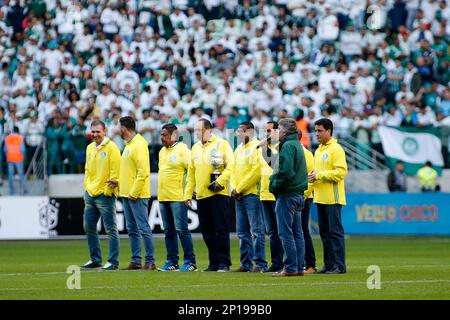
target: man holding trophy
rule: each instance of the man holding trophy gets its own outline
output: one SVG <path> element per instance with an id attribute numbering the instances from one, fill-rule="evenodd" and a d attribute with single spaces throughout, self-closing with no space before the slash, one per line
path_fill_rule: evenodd
<path id="1" fill-rule="evenodd" d="M 191 208 L 193 195 L 196 189 L 197 208 L 202 235 L 208 249 L 209 259 L 209 267 L 203 271 L 213 271 L 224 272 L 228 271 L 231 264 L 230 251 L 230 243 L 228 219 L 229 211 L 229 194 L 227 185 L 231 175 L 233 166 L 233 152 L 231 147 L 227 141 L 211 133 L 212 125 L 210 121 L 206 119 L 200 119 L 195 126 L 194 130 L 198 141 L 191 149 L 191 157 L 188 169 L 185 192 L 185 204 Z"/>

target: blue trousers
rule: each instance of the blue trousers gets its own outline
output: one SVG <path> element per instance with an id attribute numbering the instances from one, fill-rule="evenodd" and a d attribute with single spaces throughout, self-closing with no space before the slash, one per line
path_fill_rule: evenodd
<path id="1" fill-rule="evenodd" d="M 153 235 L 148 220 L 148 205 L 149 199 L 145 198 L 141 198 L 133 201 L 127 198 L 122 198 L 127 231 L 129 236 L 132 254 L 131 262 L 133 263 L 142 264 L 142 256 L 141 237 L 143 240 L 146 254 L 145 257 L 145 262 L 153 263 L 155 262 L 154 253 L 154 244 Z"/>
<path id="2" fill-rule="evenodd" d="M 274 201 L 262 201 L 264 213 L 264 218 L 265 230 L 269 238 L 269 242 L 270 248 L 272 268 L 275 269 L 283 269 L 283 261 L 284 251 L 283 246 L 278 234 L 278 228 L 276 218 L 275 206 L 276 202 Z"/>
<path id="3" fill-rule="evenodd" d="M 321 239 L 323 243 L 324 261 L 324 267 L 329 270 L 337 268 L 341 271 L 346 271 L 345 256 L 345 246 L 344 231 L 341 218 L 341 205 L 337 204 L 331 205 L 317 204 L 319 229 Z"/>
<path id="4" fill-rule="evenodd" d="M 101 195 L 94 197 L 90 196 L 86 191 L 84 197 L 85 204 L 83 220 L 84 220 L 84 229 L 87 236 L 90 258 L 93 262 L 102 263 L 102 258 L 101 247 L 97 230 L 97 224 L 101 216 L 108 237 L 109 245 L 109 255 L 107 261 L 114 265 L 118 266 L 119 264 L 118 258 L 119 254 L 119 239 L 116 220 L 116 209 L 115 205 L 116 201 L 116 197 Z"/>
<path id="5" fill-rule="evenodd" d="M 165 237 L 165 243 L 167 251 L 167 260 L 177 264 L 179 259 L 178 244 L 178 239 L 179 237 L 184 253 L 184 259 L 194 264 L 196 263 L 196 259 L 194 253 L 193 243 L 191 234 L 188 228 L 188 215 L 187 208 L 183 202 L 163 201 L 165 202 L 159 202 L 159 206 L 162 218 Z"/>
<path id="6" fill-rule="evenodd" d="M 304 199 L 303 195 L 282 195 L 277 198 L 275 208 L 279 234 L 285 254 L 284 267 L 285 272 L 295 273 L 303 270 L 305 250 L 301 219 L 301 212 L 304 205 Z"/>
<path id="7" fill-rule="evenodd" d="M 259 270 L 267 270 L 267 264 L 265 256 L 265 244 L 264 221 L 261 202 L 258 196 L 254 194 L 250 194 L 243 197 L 242 200 L 236 200 L 236 226 L 237 232 L 240 242 L 240 257 L 241 267 L 248 270 L 253 270 L 253 261 Z"/>
<path id="8" fill-rule="evenodd" d="M 15 169 L 16 169 L 20 179 L 20 194 L 23 195 L 26 191 L 25 183 L 24 162 L 8 162 L 8 172 L 9 186 L 10 194 L 13 195 L 15 194 L 14 185 L 14 177 Z"/>
<path id="9" fill-rule="evenodd" d="M 310 211 L 313 200 L 314 199 L 310 198 L 305 200 L 305 204 L 302 210 L 301 218 L 302 222 L 302 228 L 304 237 L 305 245 L 305 269 L 310 267 L 315 268 L 316 264 L 315 252 L 312 239 L 310 233 L 309 229 Z"/>

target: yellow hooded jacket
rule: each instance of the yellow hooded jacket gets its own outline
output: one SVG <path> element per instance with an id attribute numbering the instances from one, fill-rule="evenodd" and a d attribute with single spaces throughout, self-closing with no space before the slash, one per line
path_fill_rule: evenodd
<path id="1" fill-rule="evenodd" d="M 122 154 L 120 170 L 119 187 L 119 192 L 121 197 L 127 197 L 131 196 L 135 198 L 150 198 L 150 160 L 148 146 L 147 142 L 140 134 L 136 134 L 131 140 L 127 142 Z"/>
<path id="2" fill-rule="evenodd" d="M 310 151 L 302 145 L 304 151 L 307 169 L 307 173 L 310 174 L 313 170 L 314 172 L 314 157 L 311 151 Z M 308 183 L 308 188 L 309 189 L 305 190 L 304 195 L 305 199 L 309 198 L 313 198 L 313 190 L 314 186 L 312 183 Z"/>
<path id="3" fill-rule="evenodd" d="M 338 144 L 336 139 L 332 138 L 325 145 L 321 144 L 314 154 L 314 166 L 316 174 L 316 180 L 314 183 L 314 203 L 323 204 L 339 204 L 344 205 L 346 204 L 344 179 L 347 174 L 347 166 L 345 153 L 342 147 Z"/>
<path id="4" fill-rule="evenodd" d="M 106 137 L 105 138 L 104 142 L 97 152 L 95 142 L 93 142 L 87 146 L 86 153 L 85 175 L 84 180 L 84 187 L 90 196 L 96 197 L 100 195 L 113 196 L 117 197 L 118 193 L 118 188 L 111 188 L 106 184 L 107 180 L 112 180 L 119 181 L 120 164 L 121 158 L 119 149 L 113 141 Z"/>
<path id="5" fill-rule="evenodd" d="M 270 177 L 273 173 L 273 169 L 263 158 L 262 165 L 262 169 L 260 185 L 260 200 L 263 201 L 274 201 L 276 200 L 275 196 L 271 193 L 269 191 Z M 271 151 L 274 156 L 273 157 L 275 160 L 277 157 L 278 149 L 278 145 L 270 145 L 269 147 Z M 261 153 L 263 152 L 262 150 Z"/>
<path id="6" fill-rule="evenodd" d="M 236 149 L 234 153 L 234 165 L 230 183 L 231 189 L 236 189 L 236 192 L 245 195 L 253 194 L 258 195 L 258 185 L 261 179 L 262 165 L 263 160 L 260 148 L 256 148 L 259 146 L 259 141 L 255 138 L 245 144 L 241 143 Z"/>
<path id="7" fill-rule="evenodd" d="M 234 157 L 232 148 L 227 141 L 213 134 L 210 139 L 210 140 L 203 145 L 201 141 L 199 141 L 191 148 L 191 157 L 187 175 L 185 192 L 184 196 L 184 200 L 190 200 L 193 196 L 194 188 L 196 188 L 196 198 L 199 199 L 210 197 L 217 194 L 225 195 L 229 195 L 228 185 L 227 185 L 232 173 Z M 224 189 L 218 192 L 213 192 L 208 189 L 210 182 L 210 174 L 214 171 L 214 167 L 211 164 L 211 154 L 218 153 L 223 156 L 224 164 L 218 168 L 221 173 L 217 181 Z"/>
<path id="8" fill-rule="evenodd" d="M 187 172 L 190 161 L 190 151 L 186 144 L 178 142 L 168 148 L 164 147 L 160 150 L 159 155 L 158 190 L 158 201 L 184 201 L 184 179 Z"/>

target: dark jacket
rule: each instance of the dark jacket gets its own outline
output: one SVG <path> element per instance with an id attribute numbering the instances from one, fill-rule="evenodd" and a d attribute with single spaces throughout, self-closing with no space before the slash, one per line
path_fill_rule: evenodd
<path id="1" fill-rule="evenodd" d="M 170 17 L 167 15 L 162 15 L 162 23 L 164 30 L 161 30 L 160 31 L 160 26 L 158 22 L 158 17 L 159 16 L 155 15 L 150 19 L 149 25 L 153 28 L 154 32 L 160 33 L 166 40 L 170 38 L 174 33 L 174 27 L 171 22 Z M 164 31 L 164 35 L 161 34 Z"/>
<path id="2" fill-rule="evenodd" d="M 277 197 L 283 195 L 291 195 L 295 194 L 299 195 L 303 195 L 305 190 L 308 188 L 308 183 L 306 163 L 304 152 L 299 141 L 297 132 L 295 132 L 286 136 L 280 143 L 279 148 L 279 161 L 278 168 L 275 168 L 273 175 L 270 178 L 269 191 Z"/>
<path id="3" fill-rule="evenodd" d="M 406 192 L 406 174 L 404 173 L 399 173 L 400 179 L 400 181 L 397 179 L 395 170 L 391 170 L 387 178 L 387 183 L 389 191 L 394 192 L 398 191 L 402 192 Z"/>

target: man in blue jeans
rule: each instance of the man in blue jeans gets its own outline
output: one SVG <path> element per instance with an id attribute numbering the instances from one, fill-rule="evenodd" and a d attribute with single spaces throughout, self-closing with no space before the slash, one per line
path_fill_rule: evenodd
<path id="1" fill-rule="evenodd" d="M 136 133 L 136 124 L 134 119 L 128 115 L 119 119 L 121 134 L 122 138 L 126 141 L 126 145 L 122 155 L 120 168 L 119 185 L 119 193 L 122 198 L 127 231 L 129 236 L 131 246 L 132 256 L 130 264 L 123 270 L 156 270 L 154 254 L 154 243 L 152 231 L 148 219 L 148 207 L 150 195 L 150 159 L 147 141 L 140 134 Z M 146 253 L 145 258 L 145 264 L 142 266 L 142 256 L 141 239 L 143 239 Z"/>
<path id="2" fill-rule="evenodd" d="M 109 241 L 109 254 L 107 263 L 101 268 L 105 270 L 118 270 L 119 240 L 116 222 L 116 198 L 118 194 L 117 185 L 112 182 L 118 180 L 120 168 L 120 151 L 113 141 L 106 137 L 106 127 L 104 123 L 98 120 L 94 120 L 91 124 L 91 131 L 93 142 L 87 148 L 86 152 L 85 175 L 84 182 L 85 192 L 84 199 L 85 203 L 84 216 L 84 227 L 87 237 L 90 255 L 90 260 L 80 268 L 87 269 L 92 269 L 101 267 L 102 259 L 101 248 L 97 230 L 97 224 L 101 216 Z"/>
<path id="3" fill-rule="evenodd" d="M 173 124 L 165 124 L 161 130 L 161 139 L 163 146 L 159 153 L 158 192 L 158 201 L 163 223 L 167 253 L 167 259 L 166 264 L 162 267 L 158 268 L 159 271 L 197 271 L 196 262 L 191 234 L 188 228 L 188 212 L 183 200 L 184 192 L 184 178 L 187 172 L 190 160 L 190 152 L 186 144 L 178 142 L 178 136 L 177 127 Z M 184 265 L 179 269 L 178 240 L 179 237 L 184 253 Z"/>
<path id="4" fill-rule="evenodd" d="M 276 213 L 279 235 L 282 242 L 285 255 L 284 267 L 282 271 L 273 274 L 273 276 L 281 277 L 303 275 L 303 269 L 305 250 L 301 219 L 301 211 L 304 205 L 304 192 L 308 187 L 308 178 L 305 158 L 303 149 L 298 139 L 298 133 L 296 124 L 294 119 L 287 118 L 279 120 L 279 140 L 280 138 L 279 150 L 278 167 L 275 167 L 274 172 L 270 179 L 269 191 L 275 195 L 276 199 L 276 205 L 275 209 Z"/>
<path id="5" fill-rule="evenodd" d="M 258 185 L 261 179 L 262 163 L 262 155 L 258 140 L 254 136 L 254 125 L 250 122 L 242 122 L 236 132 L 239 142 L 241 142 L 234 152 L 234 165 L 232 175 L 231 185 L 233 189 L 230 195 L 236 199 L 236 226 L 237 232 L 240 242 L 240 267 L 232 271 L 235 272 L 265 272 L 267 269 L 267 264 L 265 256 L 265 240 L 263 210 L 261 202 L 258 195 Z M 252 266 L 255 262 L 255 268 Z"/>
<path id="6" fill-rule="evenodd" d="M 14 187 L 14 174 L 16 169 L 19 176 L 20 182 L 20 194 L 22 195 L 26 193 L 26 189 L 25 184 L 26 179 L 24 169 L 26 150 L 24 138 L 20 133 L 18 127 L 14 125 L 13 132 L 8 135 L 5 139 L 4 146 L 4 152 L 6 153 L 6 157 L 8 165 L 8 174 L 10 194 L 13 195 L 15 194 Z"/>

